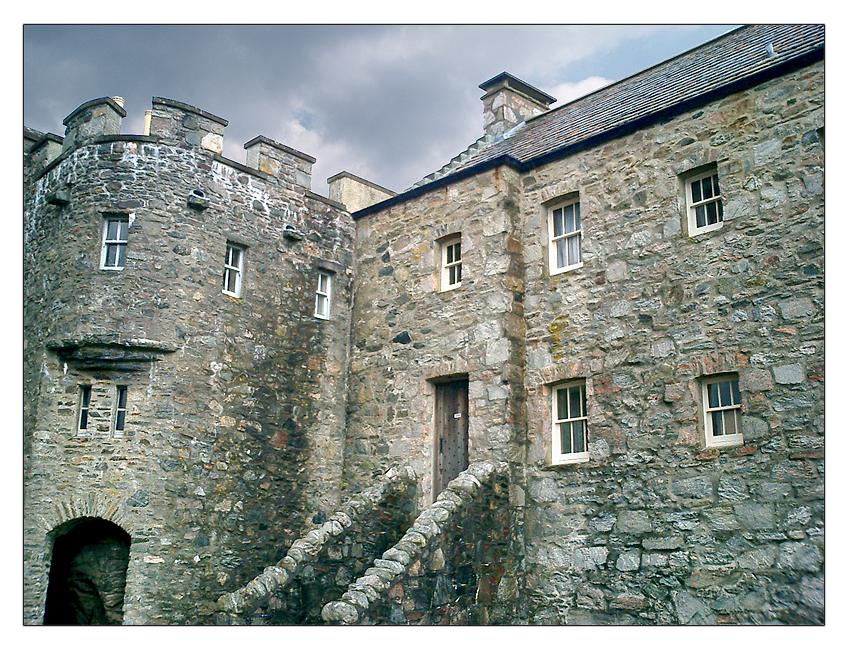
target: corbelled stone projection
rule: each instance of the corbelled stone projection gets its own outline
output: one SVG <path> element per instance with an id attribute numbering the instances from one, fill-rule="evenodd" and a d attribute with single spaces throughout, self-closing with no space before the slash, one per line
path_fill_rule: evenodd
<path id="1" fill-rule="evenodd" d="M 222 156 L 227 120 L 176 100 L 154 97 L 145 134 L 121 134 L 121 97 L 88 100 L 67 117 L 65 137 L 25 130 L 24 353 L 24 621 L 28 624 L 822 624 L 824 620 L 824 28 L 820 25 L 755 25 L 742 28 L 568 104 L 549 110 L 554 98 L 505 72 L 484 82 L 482 137 L 441 168 L 399 194 L 345 171 L 330 177 L 330 200 L 310 191 L 313 157 L 260 134 L 246 144 L 246 165 Z"/>

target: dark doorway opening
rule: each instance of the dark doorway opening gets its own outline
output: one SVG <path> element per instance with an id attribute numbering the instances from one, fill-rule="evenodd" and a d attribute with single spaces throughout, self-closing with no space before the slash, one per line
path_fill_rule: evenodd
<path id="1" fill-rule="evenodd" d="M 124 596 L 131 538 L 122 528 L 108 521 L 96 518 L 83 518 L 62 526 L 54 540 L 44 620 L 44 625 L 121 625 L 123 618 Z"/>
<path id="2" fill-rule="evenodd" d="M 468 378 L 460 378 L 435 384 L 435 444 L 434 483 L 433 498 L 435 499 L 448 483 L 468 467 Z"/>

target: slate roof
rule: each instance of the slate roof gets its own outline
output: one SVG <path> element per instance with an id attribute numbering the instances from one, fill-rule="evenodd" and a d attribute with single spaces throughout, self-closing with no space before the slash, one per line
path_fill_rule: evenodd
<path id="1" fill-rule="evenodd" d="M 492 159 L 507 157 L 525 163 L 631 123 L 748 78 L 822 49 L 825 41 L 824 25 L 751 25 L 739 28 L 684 53 L 562 106 L 530 119 L 503 139 L 496 140 L 474 150 L 468 149 L 444 167 L 416 184 L 413 188 L 426 188 L 427 184 Z"/>

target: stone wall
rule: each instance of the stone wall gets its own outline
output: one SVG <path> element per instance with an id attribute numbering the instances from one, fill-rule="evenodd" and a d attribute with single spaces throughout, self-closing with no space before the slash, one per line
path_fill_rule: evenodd
<path id="1" fill-rule="evenodd" d="M 325 622 L 336 624 L 485 624 L 507 621 L 513 605 L 498 588 L 506 573 L 509 578 L 509 531 L 510 513 L 507 507 L 508 481 L 507 463 L 478 462 L 471 465 L 440 493 L 434 503 L 420 514 L 411 528 L 358 579 L 351 584 L 341 598 L 325 605 L 321 615 Z"/>
<path id="2" fill-rule="evenodd" d="M 217 602 L 220 613 L 216 622 L 223 624 L 307 624 L 321 622 L 320 611 L 326 603 L 341 596 L 348 584 L 402 536 L 414 518 L 417 486 L 416 476 L 410 467 L 402 467 L 388 471 L 378 484 L 350 499 L 325 522 L 294 542 L 284 558 L 237 591 L 220 597 Z"/>
<path id="3" fill-rule="evenodd" d="M 823 621 L 823 368 L 823 153 L 818 130 L 823 124 L 823 69 L 820 63 L 665 122 L 535 170 L 522 178 L 527 322 L 527 447 L 524 596 L 529 600 L 529 623 L 814 623 Z M 586 378 L 591 459 L 589 463 L 549 467 L 551 439 L 550 384 L 570 378 Z M 743 406 L 743 446 L 705 450 L 699 378 L 718 372 L 738 372 Z M 548 275 L 545 205 L 578 191 L 583 219 L 584 267 L 559 275 Z M 717 167 L 726 209 L 723 228 L 695 237 L 688 236 L 679 174 L 713 161 Z"/>
<path id="4" fill-rule="evenodd" d="M 191 111 L 178 120 L 179 103 L 156 103 L 154 116 L 174 125 L 173 142 L 154 136 L 90 136 L 51 163 L 45 173 L 31 168 L 25 206 L 25 622 L 42 620 L 53 529 L 79 517 L 98 517 L 118 523 L 132 537 L 124 609 L 124 623 L 199 622 L 210 613 L 196 606 L 242 584 L 282 556 L 310 520 L 319 521 L 338 506 L 341 476 L 351 284 L 353 226 L 346 211 L 302 187 L 221 157 L 193 140 L 194 127 L 219 136 L 220 119 L 195 122 Z M 103 213 L 124 213 L 130 218 L 127 262 L 123 271 L 100 270 Z M 248 246 L 241 298 L 221 293 L 226 241 Z M 335 272 L 330 320 L 313 317 L 318 267 Z M 127 429 L 118 437 L 111 432 L 116 384 L 129 387 Z M 90 434 L 76 434 L 79 384 L 93 385 Z M 60 188 L 71 198 L 66 206 L 47 199 Z"/>
<path id="5" fill-rule="evenodd" d="M 521 252 L 517 237 L 517 177 L 512 171 L 500 169 L 426 194 L 357 222 L 356 259 L 357 288 L 352 318 L 350 387 L 346 439 L 345 480 L 354 491 L 394 463 L 408 461 L 422 479 L 422 505 L 432 502 L 433 454 L 434 380 L 465 375 L 469 382 L 469 461 L 507 459 L 516 421 L 522 408 L 522 346 L 523 342 Z M 462 287 L 439 292 L 439 239 L 461 232 L 463 268 Z"/>

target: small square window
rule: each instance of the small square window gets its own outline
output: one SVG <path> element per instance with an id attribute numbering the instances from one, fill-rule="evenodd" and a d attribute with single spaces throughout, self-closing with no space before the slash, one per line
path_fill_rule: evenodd
<path id="1" fill-rule="evenodd" d="M 580 202 L 576 199 L 564 204 L 560 204 L 548 210 L 549 254 L 549 267 L 550 275 L 554 275 L 581 267 L 583 263 L 582 254 L 582 224 L 580 206 Z"/>
<path id="2" fill-rule="evenodd" d="M 741 399 L 737 374 L 727 374 L 708 377 L 702 380 L 702 397 L 706 447 L 720 447 L 743 444 L 741 423 Z"/>
<path id="3" fill-rule="evenodd" d="M 720 190 L 718 174 L 715 167 L 709 171 L 685 177 L 684 182 L 688 221 L 688 231 L 690 236 L 712 231 L 722 227 L 723 223 L 723 203 Z"/>
<path id="4" fill-rule="evenodd" d="M 329 319 L 330 312 L 332 273 L 320 269 L 318 273 L 318 282 L 315 297 L 315 317 L 322 319 Z"/>
<path id="5" fill-rule="evenodd" d="M 461 286 L 462 276 L 462 252 L 461 235 L 456 235 L 442 241 L 440 248 L 441 261 L 440 284 L 440 291 L 445 291 L 457 288 Z"/>
<path id="6" fill-rule="evenodd" d="M 227 242 L 226 246 L 225 261 L 223 279 L 223 293 L 236 297 L 240 297 L 241 293 L 242 279 L 244 265 L 245 247 L 235 244 L 231 242 Z"/>
<path id="7" fill-rule="evenodd" d="M 554 386 L 551 391 L 552 433 L 552 464 L 565 464 L 589 461 L 586 395 L 586 382 L 582 379 Z"/>
<path id="8" fill-rule="evenodd" d="M 103 222 L 101 261 L 100 268 L 106 270 L 123 270 L 125 265 L 128 240 L 129 215 L 106 215 Z"/>
<path id="9" fill-rule="evenodd" d="M 83 434 L 88 433 L 89 423 L 89 415 L 91 399 L 91 385 L 79 385 L 79 403 L 77 423 L 77 432 Z"/>
<path id="10" fill-rule="evenodd" d="M 128 390 L 127 386 L 116 386 L 116 393 L 115 410 L 113 424 L 113 432 L 117 435 L 122 435 L 125 429 L 127 405 Z"/>

